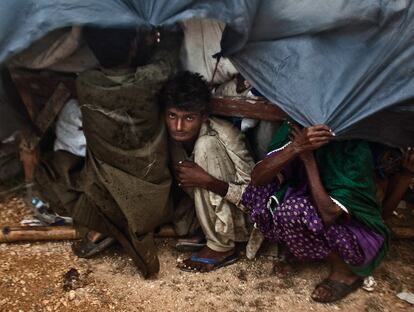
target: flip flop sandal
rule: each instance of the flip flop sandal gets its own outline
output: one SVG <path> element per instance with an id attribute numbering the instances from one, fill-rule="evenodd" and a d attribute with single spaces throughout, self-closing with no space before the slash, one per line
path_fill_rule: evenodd
<path id="1" fill-rule="evenodd" d="M 206 241 L 207 240 L 203 239 L 198 242 L 184 241 L 179 241 L 175 246 L 176 250 L 180 251 L 181 252 L 196 252 L 200 250 L 206 246 Z"/>
<path id="2" fill-rule="evenodd" d="M 190 258 L 191 261 L 204 264 L 211 265 L 214 267 L 210 270 L 205 272 L 209 272 L 210 272 L 223 267 L 233 264 L 239 260 L 239 256 L 235 253 L 222 260 L 222 261 L 214 259 L 208 258 L 202 258 L 195 255 L 192 255 Z M 187 272 L 204 272 L 192 267 L 184 265 L 185 266 L 180 267 L 180 270 Z"/>
<path id="3" fill-rule="evenodd" d="M 81 258 L 90 258 L 96 255 L 102 251 L 106 249 L 115 243 L 116 240 L 112 237 L 107 237 L 102 240 L 98 242 L 93 242 L 86 238 L 85 238 L 78 242 L 72 244 L 72 249 L 75 255 Z"/>
<path id="4" fill-rule="evenodd" d="M 315 301 L 323 303 L 329 303 L 334 302 L 340 300 L 344 298 L 351 293 L 355 291 L 363 285 L 363 278 L 359 278 L 350 285 L 329 279 L 324 279 L 321 283 L 317 285 L 315 289 L 319 287 L 324 288 L 329 291 L 331 295 L 330 295 L 328 299 L 311 298 Z"/>

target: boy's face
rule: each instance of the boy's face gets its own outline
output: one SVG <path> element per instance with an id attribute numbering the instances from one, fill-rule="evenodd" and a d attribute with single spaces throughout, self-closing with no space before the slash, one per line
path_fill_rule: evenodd
<path id="1" fill-rule="evenodd" d="M 196 140 L 203 122 L 207 119 L 207 115 L 203 113 L 187 111 L 180 110 L 174 107 L 168 107 L 165 112 L 165 119 L 167 127 L 170 137 L 174 140 L 178 142 L 191 142 Z"/>

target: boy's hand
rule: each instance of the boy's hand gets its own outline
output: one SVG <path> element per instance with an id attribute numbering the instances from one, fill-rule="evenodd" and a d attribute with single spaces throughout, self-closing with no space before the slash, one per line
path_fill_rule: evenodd
<path id="1" fill-rule="evenodd" d="M 205 170 L 195 163 L 190 161 L 180 161 L 175 167 L 176 175 L 179 186 L 184 188 L 191 187 L 198 187 L 202 188 L 207 189 L 209 184 L 212 180 L 212 176 L 205 171 Z"/>

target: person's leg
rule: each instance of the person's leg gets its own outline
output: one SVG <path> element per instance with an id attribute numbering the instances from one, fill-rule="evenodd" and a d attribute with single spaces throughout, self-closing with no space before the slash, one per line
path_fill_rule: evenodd
<path id="1" fill-rule="evenodd" d="M 94 203 L 89 200 L 85 194 L 80 195 L 76 204 L 73 208 L 73 220 L 77 228 L 81 227 L 85 235 L 81 240 L 72 243 L 72 250 L 77 257 L 84 258 L 90 258 L 98 254 L 115 243 L 115 239 L 111 237 L 109 232 L 101 215 L 98 213 Z"/>
<path id="2" fill-rule="evenodd" d="M 299 267 L 303 262 L 294 257 L 289 251 L 284 244 L 278 244 L 278 251 L 279 253 L 277 258 L 273 262 L 273 267 L 272 272 L 282 278 L 291 276 L 298 271 Z"/>
<path id="3" fill-rule="evenodd" d="M 194 235 L 199 227 L 197 218 L 195 214 L 194 201 L 191 197 L 184 193 L 178 201 L 174 208 L 173 223 L 175 231 L 178 236 Z"/>
<path id="4" fill-rule="evenodd" d="M 325 237 L 331 251 L 327 258 L 327 260 L 331 268 L 329 276 L 317 286 L 312 294 L 312 298 L 317 301 L 324 302 L 330 302 L 342 299 L 350 293 L 361 286 L 363 279 L 350 270 L 350 265 L 357 267 L 369 263 L 374 259 L 382 244 L 383 240 L 375 233 L 356 221 L 340 224 L 335 224 L 326 229 Z"/>
<path id="5" fill-rule="evenodd" d="M 337 253 L 333 253 L 328 256 L 327 260 L 330 266 L 330 273 L 328 277 L 323 282 L 316 286 L 311 296 L 315 301 L 322 302 L 331 302 L 339 300 L 343 298 L 353 291 L 359 288 L 362 284 L 362 278 L 354 274 L 349 268 L 349 267 L 341 257 Z"/>
<path id="6" fill-rule="evenodd" d="M 207 242 L 207 246 L 211 249 L 220 252 L 228 251 L 233 249 L 235 245 L 235 241 L 247 241 L 249 234 L 247 219 L 245 214 L 233 204 L 228 201 L 219 195 L 204 189 L 194 189 L 194 201 L 197 217 L 206 236 Z M 220 180 L 228 182 L 236 180 L 236 170 L 234 164 L 228 155 L 225 146 L 214 136 L 203 136 L 198 139 L 194 149 L 194 161 L 211 175 Z"/>
<path id="7" fill-rule="evenodd" d="M 233 228 L 233 223 L 231 211 L 232 209 L 231 204 L 226 202 L 224 200 L 217 206 L 212 203 L 209 192 L 205 190 L 196 190 L 195 205 L 197 217 L 207 241 L 207 247 L 218 252 L 226 252 L 234 249 L 235 243 L 235 237 Z M 221 212 L 219 215 L 215 214 L 219 211 Z"/>
<path id="8" fill-rule="evenodd" d="M 42 198 L 49 202 L 51 209 L 59 215 L 72 217 L 76 228 L 84 237 L 81 241 L 73 242 L 72 247 L 75 254 L 80 257 L 89 258 L 108 247 L 114 243 L 114 239 L 107 239 L 108 235 L 105 230 L 101 225 L 101 219 L 90 208 L 90 204 L 82 205 L 81 209 L 76 208 L 84 201 L 84 196 L 82 193 L 82 180 L 80 177 L 81 171 L 84 165 L 85 158 L 74 155 L 68 152 L 59 150 L 50 154 L 43 158 L 35 176 L 36 188 L 39 192 Z"/>
<path id="9" fill-rule="evenodd" d="M 317 301 L 328 302 L 341 299 L 361 286 L 363 279 L 355 274 L 351 271 L 349 265 L 356 267 L 363 267 L 373 261 L 378 255 L 384 243 L 384 237 L 355 220 L 339 224 L 335 224 L 331 226 L 326 230 L 325 235 L 326 240 L 331 250 L 331 254 L 327 257 L 331 267 L 331 272 L 328 278 L 316 287 L 311 297 Z M 368 273 L 364 270 L 364 276 Z"/>
<path id="10" fill-rule="evenodd" d="M 59 150 L 54 152 L 48 153 L 43 156 L 35 173 L 35 192 L 38 193 L 41 199 L 49 203 L 51 210 L 59 215 L 64 216 L 72 217 L 72 210 L 81 192 L 81 182 L 79 182 L 79 174 L 83 167 L 85 158 L 74 155 L 68 152 Z"/>
<path id="11" fill-rule="evenodd" d="M 226 262 L 229 257 L 233 260 L 235 241 L 246 241 L 248 238 L 248 225 L 244 213 L 235 206 L 219 195 L 203 189 L 194 189 L 194 200 L 197 217 L 207 240 L 206 247 L 194 256 L 201 258 L 211 259 L 219 263 Z M 214 136 L 202 136 L 197 142 L 194 151 L 194 161 L 205 170 L 214 177 L 223 181 L 229 181 L 234 180 L 236 171 L 233 163 L 227 154 L 226 150 L 222 143 Z M 209 271 L 217 265 L 208 264 L 187 259 L 184 263 L 185 267 L 193 268 L 198 271 Z"/>
<path id="12" fill-rule="evenodd" d="M 284 243 L 290 253 L 296 258 L 307 261 L 327 259 L 331 267 L 331 272 L 328 277 L 317 286 L 312 294 L 312 299 L 321 302 L 330 302 L 342 299 L 360 286 L 361 279 L 352 272 L 346 263 L 350 263 L 353 265 L 360 265 L 365 262 L 364 254 L 361 250 L 360 243 L 355 234 L 346 226 L 339 224 L 335 224 L 328 227 L 324 225 L 315 208 L 307 197 L 301 197 L 293 196 L 286 199 L 274 212 L 274 220 L 275 226 L 273 234 L 276 235 L 277 240 Z"/>
<path id="13" fill-rule="evenodd" d="M 177 183 L 173 183 L 171 189 L 171 198 L 173 205 L 173 209 L 171 219 L 175 230 L 178 236 L 193 235 L 199 227 L 198 221 L 195 212 L 193 194 L 191 189 L 185 190 L 178 187 Z M 186 152 L 182 146 L 174 142 L 169 142 L 170 163 L 172 167 L 178 164 L 182 161 L 189 160 Z"/>
<path id="14" fill-rule="evenodd" d="M 214 214 L 215 208 L 208 199 L 208 192 L 201 192 L 196 208 L 197 216 L 206 239 L 206 246 L 200 250 L 197 254 L 183 262 L 183 269 L 205 272 L 213 270 L 217 265 L 222 263 L 234 254 L 234 249 L 235 243 L 233 239 L 233 235 L 227 235 L 216 231 L 215 223 L 217 218 Z M 200 259 L 210 259 L 218 264 L 206 263 L 199 260 Z"/>
<path id="15" fill-rule="evenodd" d="M 175 206 L 174 209 L 174 214 L 173 223 L 175 231 L 179 237 L 180 236 L 182 237 L 177 240 L 176 248 L 178 251 L 185 252 L 189 251 L 194 252 L 198 251 L 205 246 L 205 237 L 203 232 L 196 217 L 194 205 L 194 201 L 191 197 L 184 193 L 183 195 Z"/>

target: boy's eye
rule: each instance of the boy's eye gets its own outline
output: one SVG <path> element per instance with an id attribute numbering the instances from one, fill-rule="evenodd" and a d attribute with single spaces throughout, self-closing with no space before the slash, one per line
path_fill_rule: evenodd
<path id="1" fill-rule="evenodd" d="M 176 115 L 172 113 L 169 113 L 168 116 L 169 119 L 174 119 Z"/>
<path id="2" fill-rule="evenodd" d="M 187 116 L 186 119 L 188 121 L 193 121 L 194 119 L 194 117 L 192 116 Z"/>

